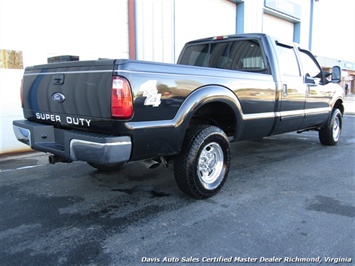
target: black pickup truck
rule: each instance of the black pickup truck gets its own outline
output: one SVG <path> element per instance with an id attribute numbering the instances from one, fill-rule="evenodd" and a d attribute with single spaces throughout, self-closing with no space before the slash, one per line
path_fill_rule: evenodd
<path id="1" fill-rule="evenodd" d="M 144 161 L 152 166 L 158 163 L 166 165 L 174 161 L 174 173 L 178 186 L 187 194 L 196 198 L 207 198 L 217 193 L 225 182 L 230 166 L 230 142 L 260 138 L 286 132 L 314 130 L 319 132 L 320 142 L 325 145 L 335 145 L 341 136 L 343 110 L 343 89 L 339 85 L 342 70 L 337 66 L 333 67 L 332 73 L 324 71 L 310 52 L 293 44 L 284 43 L 264 34 L 243 34 L 202 39 L 186 43 L 176 65 L 123 59 L 53 63 L 26 68 L 21 88 L 22 104 L 25 120 L 12 122 L 17 139 L 36 150 L 50 153 L 49 162 L 54 163 L 58 162 L 85 161 L 100 170 L 112 170 L 129 161 Z"/>

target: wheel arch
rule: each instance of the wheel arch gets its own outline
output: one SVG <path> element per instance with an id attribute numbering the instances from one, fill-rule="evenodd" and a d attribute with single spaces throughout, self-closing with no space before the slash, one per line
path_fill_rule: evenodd
<path id="1" fill-rule="evenodd" d="M 344 115 L 344 111 L 345 111 L 342 99 L 337 99 L 334 104 L 332 110 L 333 113 L 334 109 L 339 109 L 341 111 L 342 115 Z"/>
<path id="2" fill-rule="evenodd" d="M 196 125 L 203 124 L 207 124 L 214 125 L 222 129 L 228 137 L 235 137 L 237 132 L 237 127 L 241 124 L 242 116 L 242 110 L 240 102 L 237 96 L 232 91 L 225 87 L 216 85 L 208 85 L 210 86 L 205 86 L 198 89 L 188 96 L 185 102 L 186 106 L 180 109 L 186 109 L 187 114 L 181 125 L 184 136 L 188 129 Z"/>

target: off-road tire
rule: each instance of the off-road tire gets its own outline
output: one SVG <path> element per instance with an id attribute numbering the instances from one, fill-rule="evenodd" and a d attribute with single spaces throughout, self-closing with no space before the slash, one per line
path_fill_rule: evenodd
<path id="1" fill-rule="evenodd" d="M 319 136 L 320 142 L 324 145 L 332 146 L 337 144 L 340 138 L 341 133 L 342 129 L 342 114 L 340 110 L 335 108 L 330 119 L 327 125 L 322 128 L 319 132 Z"/>
<path id="2" fill-rule="evenodd" d="M 188 130 L 184 140 L 181 152 L 174 161 L 174 174 L 178 187 L 186 194 L 197 199 L 203 199 L 208 198 L 216 194 L 221 189 L 225 182 L 229 171 L 230 163 L 230 150 L 228 138 L 224 132 L 219 127 L 208 125 L 198 125 Z"/>

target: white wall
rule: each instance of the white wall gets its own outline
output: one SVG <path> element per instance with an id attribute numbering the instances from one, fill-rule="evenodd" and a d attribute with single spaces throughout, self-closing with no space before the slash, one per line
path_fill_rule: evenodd
<path id="1" fill-rule="evenodd" d="M 24 66 L 47 63 L 47 57 L 67 54 L 80 56 L 80 60 L 85 60 L 101 58 L 128 58 L 128 23 L 127 0 L 5 0 L 0 0 L 0 49 L 7 50 L 19 50 L 23 52 L 23 60 Z M 20 82 L 23 70 L 0 69 L 0 102 L 1 106 L 0 121 L 1 132 L 0 139 L 0 153 L 22 150 L 24 146 L 16 140 L 12 132 L 12 120 L 22 118 L 22 110 L 20 106 L 20 97 L 19 92 Z"/>
<path id="2" fill-rule="evenodd" d="M 175 0 L 175 38 L 176 44 L 175 48 L 176 58 L 177 59 L 185 43 L 189 41 L 201 38 L 232 34 L 236 34 L 236 4 L 226 0 Z"/>
<path id="3" fill-rule="evenodd" d="M 22 119 L 23 117 L 21 106 L 20 95 L 19 91 L 20 91 L 21 80 L 23 72 L 22 70 L 6 69 L 0 69 L 0 128 L 1 126 L 0 135 L 0 154 L 2 153 L 16 151 L 29 150 L 28 146 L 25 145 L 17 141 L 14 135 L 12 128 L 12 120 Z"/>
<path id="4" fill-rule="evenodd" d="M 161 62 L 175 63 L 185 43 L 192 40 L 219 35 L 235 34 L 236 16 L 236 5 L 228 0 L 136 0 L 137 32 L 137 59 Z"/>
<path id="5" fill-rule="evenodd" d="M 263 16 L 264 0 L 246 0 L 244 3 L 244 33 L 258 33 L 263 32 Z"/>
<path id="6" fill-rule="evenodd" d="M 80 56 L 80 60 L 95 59 L 99 57 L 118 58 L 128 58 L 128 29 L 127 0 L 121 0 L 31 0 L 0 0 L 0 37 L 1 41 L 0 45 L 0 49 L 22 50 L 24 55 L 24 62 L 25 66 L 35 64 L 46 63 L 47 57 L 55 55 L 71 54 Z"/>
<path id="7" fill-rule="evenodd" d="M 136 0 L 136 18 L 137 40 L 136 38 L 137 46 L 137 59 L 142 60 L 161 62 L 172 63 L 175 61 L 174 47 L 175 43 L 174 14 L 174 0 Z"/>

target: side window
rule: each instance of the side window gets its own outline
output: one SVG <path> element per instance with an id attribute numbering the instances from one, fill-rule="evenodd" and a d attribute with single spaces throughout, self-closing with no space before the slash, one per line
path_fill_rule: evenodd
<path id="1" fill-rule="evenodd" d="M 231 55 L 232 63 L 230 69 L 242 71 L 260 72 L 267 71 L 266 65 L 262 53 L 260 45 L 258 42 L 250 40 L 244 40 L 240 41 L 235 41 L 231 48 Z"/>
<path id="2" fill-rule="evenodd" d="M 278 57 L 281 69 L 280 70 L 284 75 L 293 76 L 300 76 L 300 72 L 298 62 L 293 47 L 289 46 L 285 46 L 278 43 L 277 46 L 278 53 Z"/>
<path id="3" fill-rule="evenodd" d="M 320 77 L 319 75 L 321 72 L 321 70 L 317 64 L 309 54 L 304 51 L 300 50 L 300 58 L 304 74 L 309 74 L 311 78 Z"/>

